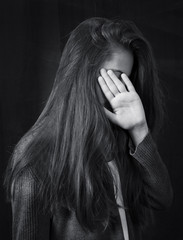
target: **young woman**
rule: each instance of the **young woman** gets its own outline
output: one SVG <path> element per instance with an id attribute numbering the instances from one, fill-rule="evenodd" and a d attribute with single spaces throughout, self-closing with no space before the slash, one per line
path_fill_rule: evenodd
<path id="1" fill-rule="evenodd" d="M 159 81 L 150 46 L 141 33 L 132 22 L 120 20 L 110 20 L 102 18 L 92 18 L 83 22 L 72 32 L 64 49 L 52 91 L 45 107 L 39 118 L 29 131 L 24 135 L 16 146 L 7 170 L 5 182 L 9 198 L 12 203 L 13 225 L 13 239 L 20 240 L 46 239 L 59 240 L 97 240 L 140 239 L 141 232 L 151 216 L 151 210 L 170 206 L 172 201 L 172 188 L 167 170 L 159 155 L 154 139 L 159 129 L 163 111 L 163 104 Z"/>

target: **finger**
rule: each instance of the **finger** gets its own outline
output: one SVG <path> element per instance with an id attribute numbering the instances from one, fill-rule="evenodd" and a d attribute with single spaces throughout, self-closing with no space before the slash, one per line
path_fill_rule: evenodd
<path id="1" fill-rule="evenodd" d="M 99 76 L 98 79 L 99 84 L 104 94 L 109 102 L 114 98 L 114 97 L 110 90 L 106 84 L 105 79 L 104 81 L 103 77 Z"/>
<path id="2" fill-rule="evenodd" d="M 112 94 L 115 96 L 120 93 L 119 92 L 119 91 L 117 87 L 110 77 L 107 73 L 105 69 L 101 69 L 101 72 L 100 70 L 101 75 L 105 81 Z"/>
<path id="3" fill-rule="evenodd" d="M 132 91 L 136 91 L 132 83 L 128 77 L 124 72 L 121 76 L 129 92 Z"/>
<path id="4" fill-rule="evenodd" d="M 110 121 L 114 123 L 115 124 L 117 124 L 116 117 L 116 115 L 104 107 L 104 112 L 105 110 L 106 115 Z"/>
<path id="5" fill-rule="evenodd" d="M 119 79 L 112 70 L 108 70 L 107 73 L 113 81 L 118 89 L 120 93 L 121 92 L 127 91 L 126 90 L 125 85 L 123 84 L 121 80 L 119 80 Z"/>

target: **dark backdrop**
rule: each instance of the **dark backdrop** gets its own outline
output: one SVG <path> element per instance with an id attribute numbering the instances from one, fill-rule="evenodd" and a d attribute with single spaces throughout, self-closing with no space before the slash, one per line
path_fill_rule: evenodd
<path id="1" fill-rule="evenodd" d="M 151 42 L 158 65 L 159 71 L 163 84 L 166 96 L 167 113 L 168 117 L 165 125 L 164 132 L 160 135 L 159 149 L 164 161 L 168 168 L 174 189 L 175 199 L 173 205 L 169 210 L 156 213 L 156 224 L 149 228 L 144 239 L 155 240 L 179 240 L 183 239 L 181 232 L 183 209 L 182 205 L 183 199 L 181 192 L 183 188 L 182 173 L 182 128 L 183 116 L 182 101 L 183 81 L 182 77 L 183 73 L 183 62 L 182 58 L 183 50 L 183 1 L 177 0 L 155 0 L 151 1 L 145 0 L 75 0 L 22 0 L 12 1 L 5 0 L 0 2 L 0 48 L 0 105 L 1 109 L 0 114 L 0 151 L 1 155 L 0 166 L 1 182 L 0 203 L 0 233 L 1 239 L 11 239 L 11 211 L 10 206 L 5 200 L 5 195 L 2 186 L 4 169 L 14 146 L 20 138 L 36 120 L 42 109 L 51 89 L 61 53 L 69 32 L 80 22 L 85 19 L 93 16 L 114 17 L 119 16 L 125 19 L 133 20 Z"/>

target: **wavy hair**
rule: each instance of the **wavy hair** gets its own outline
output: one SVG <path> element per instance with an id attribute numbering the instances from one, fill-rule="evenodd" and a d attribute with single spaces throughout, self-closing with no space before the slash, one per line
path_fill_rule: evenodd
<path id="1" fill-rule="evenodd" d="M 141 205 L 142 201 L 148 204 L 139 169 L 135 162 L 127 161 L 129 157 L 128 150 L 128 136 L 127 132 L 112 124 L 107 118 L 97 93 L 97 77 L 102 64 L 112 53 L 114 47 L 132 50 L 134 61 L 132 72 L 130 77 L 143 103 L 149 128 L 152 133 L 156 133 L 159 128 L 159 124 L 162 117 L 162 94 L 151 48 L 147 40 L 132 22 L 121 20 L 111 20 L 103 18 L 91 18 L 81 23 L 72 31 L 63 51 L 53 87 L 47 102 L 41 114 L 33 126 L 20 140 L 15 148 L 7 168 L 5 183 L 9 198 L 13 198 L 13 184 L 24 170 L 29 167 L 36 169 L 41 180 L 39 196 L 44 203 L 45 209 L 49 209 L 52 214 L 59 207 L 65 207 L 76 212 L 77 219 L 84 229 L 92 231 L 101 223 L 104 229 L 110 224 L 110 220 L 115 214 L 116 203 L 113 194 L 113 178 L 107 162 L 115 158 L 119 170 L 121 179 L 124 183 L 126 207 L 130 212 L 133 222 L 140 226 L 146 222 L 146 215 Z"/>

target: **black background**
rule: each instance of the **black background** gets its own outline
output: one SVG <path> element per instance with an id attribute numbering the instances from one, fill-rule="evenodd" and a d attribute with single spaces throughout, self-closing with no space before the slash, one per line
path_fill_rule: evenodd
<path id="1" fill-rule="evenodd" d="M 156 224 L 149 228 L 144 239 L 153 240 L 182 240 L 182 222 L 183 209 L 182 204 L 183 200 L 182 191 L 183 187 L 182 174 L 183 169 L 182 166 L 182 137 L 183 109 L 182 105 L 183 95 L 183 61 L 182 57 L 183 53 L 183 1 L 177 0 L 155 0 L 151 1 L 145 0 L 65 0 L 22 0 L 12 1 L 5 0 L 0 2 L 0 106 L 1 109 L 0 114 L 0 171 L 1 177 L 0 188 L 0 238 L 6 240 L 11 239 L 11 209 L 9 204 L 5 200 L 5 194 L 2 185 L 4 171 L 9 157 L 12 151 L 13 147 L 19 139 L 29 128 L 35 121 L 39 115 L 50 92 L 54 79 L 62 49 L 67 39 L 69 32 L 84 19 L 95 16 L 108 17 L 120 17 L 126 19 L 133 20 L 150 42 L 153 48 L 159 71 L 166 97 L 167 117 L 164 130 L 161 134 L 158 146 L 163 159 L 168 168 L 174 189 L 174 202 L 171 208 L 165 211 L 156 213 Z"/>

